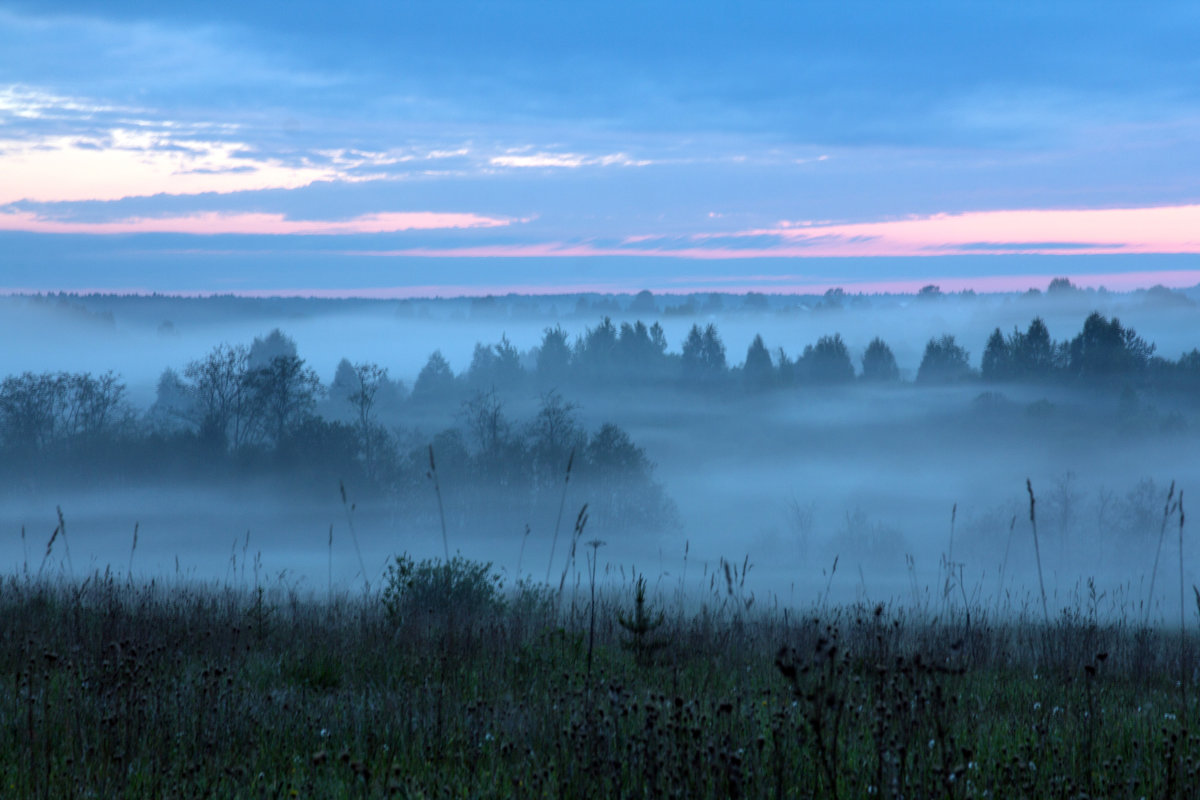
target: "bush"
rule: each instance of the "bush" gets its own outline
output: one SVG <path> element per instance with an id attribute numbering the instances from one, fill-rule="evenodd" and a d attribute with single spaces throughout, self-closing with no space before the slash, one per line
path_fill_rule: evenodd
<path id="1" fill-rule="evenodd" d="M 407 554 L 397 555 L 386 569 L 382 599 L 388 617 L 396 623 L 416 613 L 477 615 L 495 613 L 504 609 L 504 601 L 501 592 L 502 578 L 492 570 L 492 563 L 472 561 L 457 554 L 449 563 L 431 559 L 416 562 Z"/>
<path id="2" fill-rule="evenodd" d="M 511 592 L 509 600 L 506 605 L 509 611 L 515 616 L 522 619 L 550 619 L 555 615 L 557 594 L 549 585 L 526 578 L 518 581 Z"/>

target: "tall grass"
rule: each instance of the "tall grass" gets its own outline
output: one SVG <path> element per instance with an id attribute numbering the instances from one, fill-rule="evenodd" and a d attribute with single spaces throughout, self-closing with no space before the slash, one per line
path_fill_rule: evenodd
<path id="1" fill-rule="evenodd" d="M 1197 632 L 1184 615 L 1184 498 L 1169 491 L 1160 541 L 1171 513 L 1179 515 L 1180 623 L 1178 635 L 1119 614 L 1101 617 L 1095 583 L 1052 620 L 1042 570 L 1034 491 L 1026 480 L 1043 615 L 1029 612 L 1036 600 L 1000 605 L 966 592 L 963 565 L 954 559 L 957 504 L 952 508 L 941 603 L 920 594 L 912 556 L 907 556 L 914 604 L 830 603 L 837 556 L 814 607 L 799 609 L 755 602 L 749 557 L 705 569 L 709 596 L 688 599 L 685 571 L 671 600 L 634 569 L 620 582 L 598 582 L 600 540 L 586 542 L 586 615 L 578 577 L 568 605 L 563 600 L 588 518 L 586 503 L 578 513 L 560 583 L 534 585 L 520 575 L 508 586 L 490 564 L 450 556 L 443 512 L 444 562 L 394 557 L 376 591 L 367 579 L 344 486 L 341 498 L 364 580 L 362 593 L 335 593 L 331 570 L 324 600 L 280 579 L 264 584 L 256 556 L 252 588 L 246 583 L 247 533 L 239 583 L 135 582 L 131 576 L 137 529 L 124 582 L 106 570 L 78 580 L 69 564 L 62 511 L 36 575 L 28 567 L 0 581 L 0 796 L 31 797 L 720 797 L 1197 797 L 1200 784 L 1200 710 L 1190 689 Z M 67 570 L 45 572 L 59 537 Z M 1013 517 L 1000 574 L 1002 594 L 1015 525 Z M 948 601 L 955 580 L 962 596 L 961 615 Z M 431 447 L 430 477 L 441 500 Z M 229 573 L 237 580 L 237 540 Z M 869 592 L 860 566 L 861 599 Z"/>
<path id="2" fill-rule="evenodd" d="M 379 592 L 315 598 L 280 580 L 245 589 L 211 584 L 120 581 L 107 571 L 79 579 L 13 574 L 0 583 L 0 792 L 15 797 L 417 797 L 897 797 L 1194 796 L 1200 753 L 1194 693 L 1186 694 L 1196 626 L 1173 632 L 1070 608 L 1054 621 L 1018 611 L 999 618 L 978 602 L 970 627 L 885 603 L 775 610 L 742 588 L 749 563 L 723 562 L 712 600 L 673 607 L 638 574 L 617 585 L 591 581 L 587 615 L 566 614 L 551 587 L 501 584 L 489 567 L 458 558 L 451 564 L 402 564 L 387 605 Z M 599 543 L 588 542 L 589 573 L 596 576 Z"/>

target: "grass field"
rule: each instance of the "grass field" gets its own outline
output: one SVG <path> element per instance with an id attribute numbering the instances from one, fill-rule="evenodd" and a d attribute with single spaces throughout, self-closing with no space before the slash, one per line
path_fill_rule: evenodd
<path id="1" fill-rule="evenodd" d="M 82 582 L 11 576 L 0 589 L 0 795 L 8 797 L 1155 797 L 1197 797 L 1200 739 L 1196 734 L 1195 632 L 1094 619 L 1082 610 L 1052 620 L 951 615 L 941 619 L 886 606 L 826 608 L 803 613 L 750 609 L 737 596 L 737 569 L 706 605 L 683 605 L 630 584 L 591 594 L 587 580 L 574 592 L 535 586 L 504 587 L 486 566 L 459 559 L 451 564 L 396 560 L 381 592 L 316 598 L 272 588 L 138 584 L 100 573 Z"/>

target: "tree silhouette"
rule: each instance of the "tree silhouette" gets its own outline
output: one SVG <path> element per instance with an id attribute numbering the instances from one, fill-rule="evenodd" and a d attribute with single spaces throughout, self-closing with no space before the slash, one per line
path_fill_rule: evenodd
<path id="1" fill-rule="evenodd" d="M 725 347 L 714 324 L 708 324 L 702 331 L 698 325 L 693 325 L 683 344 L 682 353 L 682 366 L 685 379 L 694 382 L 710 382 L 719 378 L 726 369 L 726 360 Z"/>
<path id="2" fill-rule="evenodd" d="M 666 338 L 665 331 L 657 321 L 650 326 L 649 331 L 650 338 L 655 350 L 661 355 L 665 355 L 668 347 L 668 343 Z"/>
<path id="3" fill-rule="evenodd" d="M 536 360 L 536 367 L 538 378 L 543 385 L 558 385 L 567 379 L 572 355 L 566 333 L 559 324 L 554 327 L 544 329 L 542 341 L 537 351 Z"/>
<path id="4" fill-rule="evenodd" d="M 654 296 L 649 290 L 642 290 L 635 295 L 629 307 L 629 313 L 637 315 L 652 315 L 657 313 L 657 308 Z"/>
<path id="5" fill-rule="evenodd" d="M 815 345 L 806 346 L 800 361 L 802 371 L 805 379 L 816 384 L 834 384 L 852 382 L 855 376 L 847 346 L 839 334 L 820 337 Z"/>
<path id="6" fill-rule="evenodd" d="M 588 441 L 583 453 L 583 484 L 590 499 L 589 506 L 596 515 L 598 523 L 614 525 L 635 524 L 663 526 L 674 524 L 677 512 L 660 485 L 652 477 L 654 466 L 624 430 L 610 423 L 602 426 Z"/>
<path id="7" fill-rule="evenodd" d="M 748 292 L 744 297 L 742 306 L 744 310 L 757 312 L 769 310 L 769 301 L 766 295 L 758 292 Z"/>
<path id="8" fill-rule="evenodd" d="M 162 373 L 156 386 L 156 400 L 147 413 L 147 421 L 156 432 L 169 433 L 189 429 L 194 429 L 197 416 L 194 397 L 180 375 L 173 369 L 168 367 Z"/>
<path id="9" fill-rule="evenodd" d="M 719 335 L 715 324 L 710 324 L 704 329 L 703 340 L 703 360 L 711 372 L 719 374 L 726 370 L 726 351 L 725 346 Z M 714 298 L 719 298 L 719 295 L 713 295 Z"/>
<path id="10" fill-rule="evenodd" d="M 1014 375 L 1013 355 L 1008 341 L 997 327 L 989 337 L 981 362 L 981 370 L 983 379 L 989 381 L 1001 381 L 1010 380 Z"/>
<path id="11" fill-rule="evenodd" d="M 927 344 L 917 375 L 916 381 L 920 384 L 943 384 L 963 381 L 970 377 L 970 371 L 967 351 L 956 343 L 954 336 L 947 334 L 937 338 L 931 338 Z"/>
<path id="12" fill-rule="evenodd" d="M 880 382 L 893 382 L 899 380 L 899 370 L 893 353 L 889 346 L 879 337 L 875 337 L 869 344 L 862 357 L 862 377 L 863 381 Z"/>
<path id="13" fill-rule="evenodd" d="M 31 372 L 26 372 L 18 376 L 8 376 L 0 386 L 0 428 L 6 445 L 21 455 L 28 456 L 46 447 L 58 438 L 61 418 L 66 404 L 65 392 L 66 386 L 63 376 L 49 373 L 35 374 Z"/>
<path id="14" fill-rule="evenodd" d="M 1026 380 L 1039 380 L 1047 378 L 1057 369 L 1060 361 L 1060 348 L 1053 343 L 1044 321 L 1039 317 L 1035 317 L 1024 334 L 1016 329 L 1006 338 L 997 327 L 989 337 L 981 363 L 982 378 L 991 381 Z"/>
<path id="15" fill-rule="evenodd" d="M 481 390 L 494 387 L 504 389 L 511 388 L 519 384 L 524 374 L 519 358 L 519 352 L 503 334 L 501 340 L 496 346 L 476 343 L 471 364 L 466 375 L 467 384 L 477 390 Z"/>
<path id="16" fill-rule="evenodd" d="M 575 346 L 574 360 L 583 378 L 595 382 L 609 379 L 618 373 L 617 350 L 618 337 L 616 328 L 610 317 L 605 317 L 596 327 L 587 329 Z"/>
<path id="17" fill-rule="evenodd" d="M 756 391 L 764 389 L 772 385 L 775 381 L 775 372 L 770 355 L 760 335 L 756 335 L 748 349 L 743 370 L 743 382 L 748 389 Z"/>
<path id="18" fill-rule="evenodd" d="M 126 386 L 110 371 L 97 376 L 88 373 L 64 375 L 66 406 L 64 424 L 67 435 L 75 437 L 93 438 L 109 432 L 116 426 L 125 422 L 133 416 L 125 400 Z"/>
<path id="19" fill-rule="evenodd" d="M 817 307 L 829 310 L 839 310 L 843 308 L 846 295 L 844 290 L 840 287 L 835 287 L 829 289 L 824 293 L 822 303 Z"/>
<path id="20" fill-rule="evenodd" d="M 552 390 L 542 394 L 539 410 L 527 428 L 528 448 L 533 459 L 534 479 L 538 488 L 560 487 L 566 466 L 573 452 L 582 453 L 587 441 L 586 433 L 579 424 L 577 412 L 578 406 L 565 400 L 557 391 Z"/>
<path id="21" fill-rule="evenodd" d="M 261 421 L 262 429 L 259 438 L 268 440 L 277 447 L 284 441 L 290 428 L 314 414 L 317 395 L 321 392 L 320 382 L 315 372 L 305 366 L 305 362 L 296 355 L 279 355 L 271 358 L 267 365 L 247 371 L 246 382 L 252 396 L 251 401 L 255 408 L 255 418 Z"/>
<path id="22" fill-rule="evenodd" d="M 1098 312 L 1094 312 L 1086 318 L 1082 331 L 1069 344 L 1069 367 L 1072 373 L 1084 379 L 1097 381 L 1140 373 L 1145 370 L 1155 349 L 1154 345 L 1148 344 L 1131 328 L 1124 328 L 1116 317 L 1108 321 Z"/>
<path id="23" fill-rule="evenodd" d="M 337 365 L 333 379 L 329 385 L 327 394 L 329 399 L 334 402 L 336 411 L 342 411 L 345 404 L 355 404 L 351 397 L 360 390 L 360 382 L 355 367 L 348 358 L 342 358 Z"/>
<path id="24" fill-rule="evenodd" d="M 377 458 L 388 443 L 387 430 L 377 423 L 375 413 L 377 398 L 388 385 L 387 369 L 373 363 L 365 362 L 351 366 L 343 361 L 350 369 L 350 376 L 343 376 L 349 385 L 341 387 L 345 400 L 352 407 L 363 460 L 368 477 L 375 477 L 377 473 Z"/>
<path id="25" fill-rule="evenodd" d="M 1015 369 L 1018 376 L 1029 378 L 1044 378 L 1050 375 L 1058 366 L 1060 360 L 1058 350 L 1050 337 L 1048 329 L 1042 317 L 1035 317 L 1031 322 L 1026 332 L 1018 338 L 1014 335 L 1014 340 L 1010 343 Z"/>
<path id="26" fill-rule="evenodd" d="M 469 436 L 478 452 L 490 458 L 496 458 L 510 437 L 511 424 L 503 412 L 503 404 L 495 390 L 477 392 L 464 402 L 460 413 Z"/>
<path id="27" fill-rule="evenodd" d="M 504 413 L 504 404 L 494 390 L 478 391 L 462 404 L 460 415 L 466 429 L 468 440 L 473 446 L 473 454 L 476 467 L 482 476 L 498 481 L 500 486 L 510 485 L 529 466 L 523 452 L 523 443 L 514 433 L 512 422 Z"/>
<path id="28" fill-rule="evenodd" d="M 294 357 L 298 355 L 298 350 L 294 340 L 282 332 L 279 328 L 274 328 L 266 337 L 256 337 L 250 346 L 247 358 L 247 365 L 249 369 L 254 370 L 268 366 L 274 358 L 282 356 Z"/>
<path id="29" fill-rule="evenodd" d="M 426 364 L 419 373 L 413 387 L 413 400 L 420 402 L 434 402 L 447 399 L 453 396 L 455 389 L 455 379 L 450 367 L 440 350 L 436 350 L 429 357 Z"/>
<path id="30" fill-rule="evenodd" d="M 249 372 L 249 351 L 246 346 L 217 345 L 205 358 L 190 362 L 185 369 L 189 391 L 195 400 L 196 423 L 201 439 L 215 447 L 237 449 L 250 441 L 258 423 L 252 388 L 247 379 Z"/>
<path id="31" fill-rule="evenodd" d="M 665 339 L 661 338 L 661 327 L 652 335 L 652 330 L 639 320 L 632 324 L 626 322 L 621 324 L 617 342 L 616 357 L 623 371 L 632 377 L 644 380 L 661 374 L 665 360 Z"/>

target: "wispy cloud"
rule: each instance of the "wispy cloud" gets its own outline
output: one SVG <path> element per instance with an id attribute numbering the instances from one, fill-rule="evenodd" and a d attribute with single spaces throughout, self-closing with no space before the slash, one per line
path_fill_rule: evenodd
<path id="1" fill-rule="evenodd" d="M 1015 255 L 1178 254 L 1200 253 L 1200 204 L 1157 208 L 987 211 L 875 222 L 841 223 L 782 222 L 774 227 L 742 231 L 666 236 L 637 235 L 615 243 L 589 239 L 578 240 L 356 251 L 351 255 L 474 258 L 648 257 L 701 260 L 776 259 L 860 257 L 923 257 L 957 255 Z"/>
<path id="2" fill-rule="evenodd" d="M 390 212 L 370 214 L 337 221 L 287 219 L 284 215 L 271 213 L 230 213 L 210 212 L 164 217 L 139 217 L 108 221 L 72 221 L 58 220 L 25 211 L 0 212 L 0 230 L 55 234 L 83 234 L 98 235 L 159 233 L 209 235 L 243 234 L 248 235 L 342 235 L 390 233 L 412 231 L 503 227 L 512 224 L 515 220 L 465 213 L 411 212 Z"/>
<path id="3" fill-rule="evenodd" d="M 116 127 L 102 136 L 59 136 L 30 140 L 0 139 L 0 206 L 23 200 L 39 202 L 106 200 L 162 194 L 224 193 L 273 188 L 296 188 L 325 180 L 355 180 L 335 163 L 295 165 L 277 157 L 262 157 L 245 143 L 175 136 L 158 131 Z"/>
<path id="4" fill-rule="evenodd" d="M 6 86 L 0 86 L 0 124 L 6 124 L 8 117 L 27 120 L 33 120 L 51 117 L 70 117 L 83 116 L 90 117 L 95 114 L 122 111 L 127 112 L 135 110 L 95 102 L 84 99 L 61 95 L 18 84 L 11 84 Z"/>
<path id="5" fill-rule="evenodd" d="M 505 154 L 492 157 L 488 160 L 491 166 L 513 168 L 578 168 L 588 166 L 647 166 L 654 162 L 644 159 L 635 159 L 624 153 L 617 153 L 598 155 L 587 155 L 575 153 L 564 153 L 544 152 L 530 153 L 510 152 Z"/>

